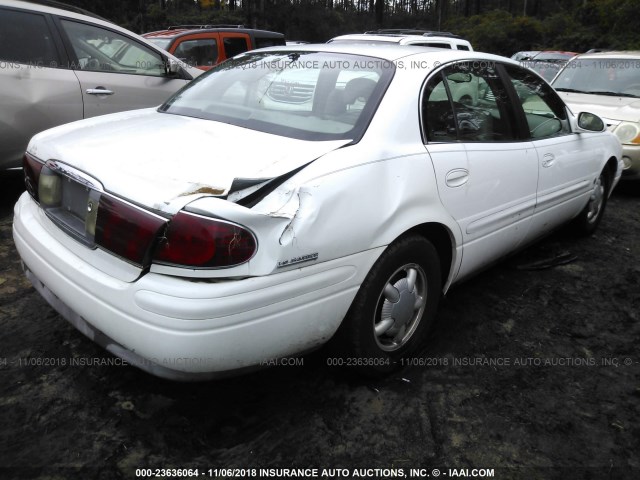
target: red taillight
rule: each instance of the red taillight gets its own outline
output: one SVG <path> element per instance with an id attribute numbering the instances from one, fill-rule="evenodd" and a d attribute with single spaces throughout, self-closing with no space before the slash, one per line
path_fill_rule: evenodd
<path id="1" fill-rule="evenodd" d="M 148 262 L 151 249 L 161 229 L 165 224 L 167 220 L 109 196 L 102 195 L 99 202 L 95 232 L 95 242 L 105 249 L 138 265 L 144 266 Z"/>
<path id="2" fill-rule="evenodd" d="M 23 167 L 25 178 L 25 185 L 26 189 L 33 198 L 38 202 L 38 188 L 40 173 L 44 165 L 44 164 L 28 154 L 25 154 L 23 158 Z"/>
<path id="3" fill-rule="evenodd" d="M 158 248 L 153 260 L 161 263 L 199 268 L 206 268 L 229 267 L 245 263 L 255 254 L 257 245 L 253 234 L 239 225 L 220 220 L 184 212 L 178 212 L 171 220 L 162 243 Z"/>

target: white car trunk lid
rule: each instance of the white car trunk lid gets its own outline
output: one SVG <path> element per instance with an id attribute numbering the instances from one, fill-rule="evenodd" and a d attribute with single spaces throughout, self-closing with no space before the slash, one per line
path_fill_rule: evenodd
<path id="1" fill-rule="evenodd" d="M 28 151 L 42 160 L 55 159 L 81 170 L 100 181 L 106 190 L 136 203 L 169 213 L 175 213 L 196 196 L 209 195 L 222 196 L 227 195 L 235 179 L 270 179 L 287 173 L 308 163 L 329 152 L 349 143 L 350 140 L 315 142 L 288 138 L 212 121 L 161 113 L 151 109 L 109 115 L 72 123 L 43 132 L 32 139 Z"/>

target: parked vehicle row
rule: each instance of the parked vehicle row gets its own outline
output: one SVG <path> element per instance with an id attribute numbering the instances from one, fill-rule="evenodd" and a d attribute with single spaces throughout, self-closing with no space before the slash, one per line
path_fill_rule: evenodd
<path id="1" fill-rule="evenodd" d="M 503 57 L 474 52 L 469 42 L 445 31 L 385 30 L 338 37 L 323 45 L 285 45 L 284 35 L 234 26 L 184 25 L 146 34 L 147 40 L 91 15 L 14 0 L 0 0 L 0 60 L 10 64 L 0 75 L 6 105 L 0 136 L 12 148 L 11 167 L 32 133 L 62 123 L 32 137 L 23 160 L 26 188 L 15 208 L 14 239 L 28 278 L 53 308 L 86 335 L 129 363 L 161 377 L 181 380 L 210 378 L 241 372 L 330 344 L 335 354 L 355 360 L 356 370 L 368 375 L 388 374 L 421 348 L 435 316 L 440 296 L 451 286 L 569 222 L 577 233 L 590 234 L 598 227 L 611 192 L 622 176 L 636 178 L 640 124 L 634 114 L 640 86 L 631 67 L 635 54 L 596 54 L 573 57 L 554 80 L 555 90 L 533 69 Z"/>

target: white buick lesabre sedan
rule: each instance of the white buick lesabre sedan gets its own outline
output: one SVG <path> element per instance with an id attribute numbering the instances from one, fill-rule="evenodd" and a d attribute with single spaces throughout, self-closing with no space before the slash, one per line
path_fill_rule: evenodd
<path id="1" fill-rule="evenodd" d="M 51 305 L 84 334 L 127 361 L 158 376 L 175 379 L 203 379 L 241 371 L 305 352 L 331 341 L 335 351 L 370 375 L 389 372 L 423 345 L 441 296 L 451 285 L 571 220 L 576 231 L 589 234 L 596 228 L 621 171 L 621 146 L 597 116 L 584 112 L 573 115 L 543 79 L 508 59 L 475 52 L 376 45 L 308 45 L 247 52 L 207 72 L 158 108 L 115 114 L 64 125 L 38 134 L 30 142 L 24 163 L 27 190 L 15 207 L 14 238 L 28 278 Z M 475 88 L 472 104 L 456 101 L 456 90 Z"/>

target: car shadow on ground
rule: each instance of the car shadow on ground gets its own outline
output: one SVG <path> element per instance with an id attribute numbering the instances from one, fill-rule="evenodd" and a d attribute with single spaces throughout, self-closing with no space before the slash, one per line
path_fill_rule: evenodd
<path id="1" fill-rule="evenodd" d="M 0 218 L 7 216 L 12 212 L 14 204 L 25 189 L 22 170 L 14 170 L 0 171 Z"/>

